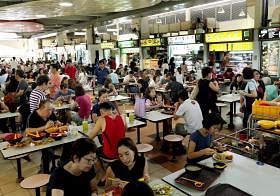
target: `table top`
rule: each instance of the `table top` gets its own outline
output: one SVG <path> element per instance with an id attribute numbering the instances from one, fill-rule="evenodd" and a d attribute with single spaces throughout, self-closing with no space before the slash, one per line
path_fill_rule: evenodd
<path id="1" fill-rule="evenodd" d="M 8 158 L 20 155 L 37 151 L 53 147 L 68 143 L 75 141 L 80 138 L 84 137 L 84 136 L 78 133 L 74 134 L 72 134 L 65 137 L 58 141 L 56 141 L 46 144 L 38 145 L 30 144 L 24 147 L 19 147 L 17 148 L 13 147 L 7 148 L 8 142 L 4 142 L 0 143 L 0 149 L 2 154 L 5 159 Z"/>
<path id="2" fill-rule="evenodd" d="M 72 107 L 72 104 L 63 104 L 59 105 L 54 105 L 54 109 L 57 110 L 59 110 L 68 109 Z"/>
<path id="3" fill-rule="evenodd" d="M 248 193 L 255 196 L 262 196 L 266 195 L 273 196 L 279 195 L 280 190 L 278 186 L 280 181 L 280 169 L 266 164 L 262 165 L 256 164 L 256 160 L 251 159 L 237 154 L 233 153 L 233 161 L 224 170 L 218 178 L 211 186 L 215 185 L 219 183 L 226 183 L 230 184 L 235 187 Z M 205 192 L 194 190 L 174 182 L 176 181 L 174 180 L 186 170 L 182 169 L 165 177 L 162 180 L 175 187 L 185 193 L 195 196 L 201 196 L 205 194 Z M 213 167 L 213 161 L 212 157 L 207 159 L 200 162 L 200 163 L 209 167 Z"/>
<path id="4" fill-rule="evenodd" d="M 16 112 L 12 113 L 13 112 L 6 112 L 4 113 L 0 113 L 0 119 L 2 119 L 7 118 L 20 116 L 20 113 Z"/>
<path id="5" fill-rule="evenodd" d="M 159 179 L 155 179 L 157 180 L 154 180 L 150 182 L 149 183 L 150 187 L 153 187 L 154 185 L 165 184 L 165 185 L 168 184 L 164 182 Z M 177 189 L 175 188 L 173 188 L 173 192 L 172 195 L 175 196 L 184 196 L 187 195 Z"/>
<path id="6" fill-rule="evenodd" d="M 117 101 L 130 99 L 130 97 L 121 95 L 116 95 L 118 96 L 111 96 L 109 97 L 109 101 Z"/>
<path id="7" fill-rule="evenodd" d="M 238 94 L 225 94 L 227 95 L 223 95 L 219 97 L 218 98 L 217 100 L 219 101 L 231 103 L 233 102 L 237 102 L 240 101 L 240 95 Z"/>
<path id="8" fill-rule="evenodd" d="M 129 117 L 126 117 L 126 122 L 127 128 L 131 128 L 141 126 L 147 124 L 145 122 L 137 120 L 138 119 L 134 119 L 134 121 L 133 122 L 129 122 Z"/>
<path id="9" fill-rule="evenodd" d="M 169 115 L 161 113 L 161 112 L 156 111 L 152 111 L 150 112 L 146 112 L 146 116 L 144 117 L 143 118 L 153 122 L 157 122 L 172 118 L 173 118 L 173 115 Z"/>

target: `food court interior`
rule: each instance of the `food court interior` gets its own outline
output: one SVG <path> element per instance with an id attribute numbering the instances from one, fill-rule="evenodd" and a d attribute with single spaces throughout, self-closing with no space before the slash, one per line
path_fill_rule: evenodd
<path id="1" fill-rule="evenodd" d="M 275 196 L 279 194 L 280 164 L 280 0 L 113 0 L 109 1 L 91 0 L 2 0 L 0 4 L 0 86 L 0 196 L 51 195 L 193 195 L 234 195 Z"/>

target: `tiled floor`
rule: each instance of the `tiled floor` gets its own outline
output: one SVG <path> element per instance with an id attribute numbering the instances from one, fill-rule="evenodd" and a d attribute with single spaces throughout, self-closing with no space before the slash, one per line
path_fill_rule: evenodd
<path id="1" fill-rule="evenodd" d="M 154 180 L 159 179 L 167 175 L 184 167 L 186 158 L 186 155 L 177 156 L 177 162 L 174 163 L 169 161 L 171 158 L 171 153 L 164 153 L 160 151 L 161 142 L 157 142 L 152 138 L 148 136 L 155 134 L 156 127 L 155 124 L 148 122 L 147 127 L 141 128 L 141 143 L 149 143 L 154 146 L 154 150 L 152 152 L 145 154 L 148 160 L 151 179 Z M 1 154 L 0 157 L 0 196 L 26 196 L 35 195 L 35 191 L 22 189 L 16 181 L 17 174 L 16 165 L 16 161 L 4 160 Z M 22 159 L 22 172 L 24 177 L 27 177 L 33 174 L 37 173 L 39 166 L 41 156 L 40 152 L 36 152 L 31 154 L 31 162 L 28 162 Z M 136 141 L 136 129 L 132 129 L 128 130 L 126 135 L 130 137 Z M 236 117 L 234 122 L 237 128 L 239 128 L 242 122 L 242 118 Z M 222 114 L 226 114 L 228 112 L 228 108 L 223 108 Z M 228 117 L 225 115 L 223 115 L 224 119 L 228 121 Z M 173 127 L 178 122 L 183 120 L 178 120 L 180 121 L 173 122 Z M 160 125 L 160 129 L 162 130 L 162 125 Z M 45 192 L 42 192 L 42 195 L 45 195 Z M 126 110 L 128 107 L 126 104 Z"/>

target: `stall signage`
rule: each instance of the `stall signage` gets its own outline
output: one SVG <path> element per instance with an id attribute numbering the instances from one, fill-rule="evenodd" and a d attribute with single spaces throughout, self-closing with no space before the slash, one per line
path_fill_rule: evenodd
<path id="1" fill-rule="evenodd" d="M 118 47 L 121 48 L 131 48 L 139 46 L 138 45 L 137 40 L 129 40 L 127 41 L 122 41 L 118 42 Z"/>
<path id="2" fill-rule="evenodd" d="M 270 39 L 280 39 L 280 27 L 276 28 L 262 29 L 260 29 L 259 34 L 259 39 L 263 40 Z"/>
<path id="3" fill-rule="evenodd" d="M 252 51 L 253 49 L 253 42 L 238 42 L 234 43 L 228 43 L 228 51 Z"/>
<path id="4" fill-rule="evenodd" d="M 140 40 L 140 46 L 142 47 L 157 46 L 161 46 L 162 44 L 162 42 L 160 38 L 157 38 L 153 39 L 146 39 Z"/>
<path id="5" fill-rule="evenodd" d="M 132 53 L 139 53 L 140 51 L 140 49 L 138 48 L 124 48 L 122 49 L 121 50 L 122 55 L 123 54 Z"/>
<path id="6" fill-rule="evenodd" d="M 168 37 L 168 43 L 169 45 L 184 44 L 192 44 L 196 43 L 195 40 L 196 40 L 195 35 L 189 35 L 185 36 L 180 36 L 172 37 Z"/>
<path id="7" fill-rule="evenodd" d="M 104 42 L 102 43 L 101 44 L 101 49 L 110 49 L 115 48 L 115 43 L 113 42 Z"/>
<path id="8" fill-rule="evenodd" d="M 238 41 L 242 41 L 243 39 L 243 35 L 242 30 L 239 30 L 237 31 L 220 32 L 216 33 L 209 33 L 205 34 L 205 42 L 207 43 L 224 42 Z"/>
<path id="9" fill-rule="evenodd" d="M 209 44 L 209 51 L 217 51 L 215 52 L 227 51 L 228 50 L 227 46 L 228 47 L 227 43 L 222 43 L 218 44 Z"/>

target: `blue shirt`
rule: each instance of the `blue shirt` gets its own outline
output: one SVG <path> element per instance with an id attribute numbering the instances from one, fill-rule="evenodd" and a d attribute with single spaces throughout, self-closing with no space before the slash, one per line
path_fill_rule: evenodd
<path id="1" fill-rule="evenodd" d="M 67 93 L 65 94 L 62 93 L 61 90 L 58 91 L 55 96 L 54 99 L 56 99 L 61 96 L 66 99 L 71 95 L 75 95 L 75 91 L 71 89 L 68 89 Z"/>
<path id="2" fill-rule="evenodd" d="M 118 84 L 119 82 L 119 76 L 115 73 L 110 73 L 109 75 L 111 79 L 113 84 Z"/>
<path id="3" fill-rule="evenodd" d="M 200 132 L 201 131 L 195 131 L 195 132 L 191 134 L 190 139 L 196 144 L 195 151 L 196 152 L 210 147 L 212 139 L 212 137 L 209 133 L 205 138 Z"/>
<path id="4" fill-rule="evenodd" d="M 276 98 L 278 97 L 278 91 L 276 86 L 274 85 L 266 85 L 265 87 L 266 95 L 266 99 L 267 101 L 271 101 Z"/>
<path id="5" fill-rule="evenodd" d="M 99 84 L 104 85 L 105 79 L 106 79 L 108 74 L 109 74 L 109 70 L 106 68 L 101 69 L 101 68 L 98 67 L 95 72 L 95 73 L 97 80 L 97 84 Z"/>

